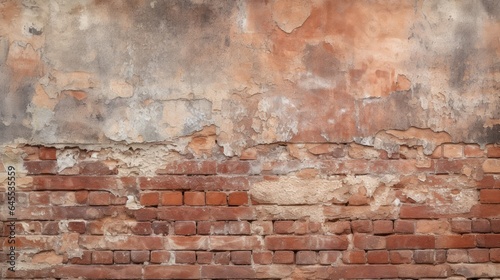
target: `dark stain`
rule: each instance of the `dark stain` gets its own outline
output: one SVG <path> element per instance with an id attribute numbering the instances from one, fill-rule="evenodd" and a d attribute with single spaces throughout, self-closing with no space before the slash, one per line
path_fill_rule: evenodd
<path id="1" fill-rule="evenodd" d="M 227 36 L 225 38 L 224 44 L 226 47 L 230 47 L 231 41 L 230 42 L 230 38 L 231 37 Z"/>
<path id="2" fill-rule="evenodd" d="M 338 72 L 340 66 L 340 62 L 335 56 L 334 50 L 328 43 L 322 43 L 316 46 L 310 45 L 306 47 L 304 58 L 304 62 L 308 70 L 316 75 L 327 78 L 328 77 L 334 77 Z"/>
<path id="3" fill-rule="evenodd" d="M 485 137 L 486 143 L 500 143 L 500 125 L 498 124 L 496 124 L 491 127 L 487 127 L 485 130 Z"/>
<path id="4" fill-rule="evenodd" d="M 468 70 L 468 65 L 470 57 L 476 53 L 474 46 L 477 36 L 477 31 L 475 26 L 471 24 L 462 23 L 457 26 L 454 35 L 457 48 L 452 55 L 452 59 L 450 67 L 450 72 L 449 85 L 454 88 L 459 88 L 463 86 L 467 83 L 464 79 Z"/>
<path id="5" fill-rule="evenodd" d="M 496 0 L 483 0 L 481 1 L 485 11 L 486 11 L 489 16 L 496 19 L 500 19 L 500 1 Z"/>
<path id="6" fill-rule="evenodd" d="M 28 30 L 31 34 L 39 36 L 40 35 L 44 32 L 43 31 L 42 29 L 38 30 L 37 29 L 33 27 L 29 27 L 29 30 Z"/>

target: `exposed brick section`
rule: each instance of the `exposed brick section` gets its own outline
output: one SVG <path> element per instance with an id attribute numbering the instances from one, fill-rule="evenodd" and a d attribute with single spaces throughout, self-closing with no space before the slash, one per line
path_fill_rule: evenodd
<path id="1" fill-rule="evenodd" d="M 200 206 L 205 205 L 205 193 L 203 192 L 185 192 L 184 195 L 184 204 L 192 206 Z"/>
<path id="2" fill-rule="evenodd" d="M 233 192 L 229 194 L 228 199 L 228 204 L 231 206 L 235 206 L 244 205 L 248 204 L 248 194 L 245 192 Z"/>
<path id="3" fill-rule="evenodd" d="M 273 263 L 278 264 L 293 264 L 295 260 L 295 256 L 293 251 L 275 251 L 273 257 Z"/>

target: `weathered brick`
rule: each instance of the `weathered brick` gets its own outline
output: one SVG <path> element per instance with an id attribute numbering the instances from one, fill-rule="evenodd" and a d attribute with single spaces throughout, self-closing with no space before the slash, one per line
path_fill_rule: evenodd
<path id="1" fill-rule="evenodd" d="M 491 230 L 490 221 L 486 219 L 475 219 L 473 220 L 472 221 L 472 232 L 482 233 L 486 233 L 491 232 Z"/>
<path id="2" fill-rule="evenodd" d="M 438 235 L 435 242 L 436 248 L 472 248 L 476 246 L 475 237 L 474 235 Z"/>
<path id="3" fill-rule="evenodd" d="M 92 254 L 92 263 L 95 264 L 112 264 L 113 262 L 113 252 L 111 251 L 93 251 Z"/>
<path id="4" fill-rule="evenodd" d="M 319 263 L 325 265 L 330 265 L 334 263 L 341 257 L 342 253 L 339 251 L 320 251 L 319 253 L 318 260 L 319 258 Z"/>
<path id="5" fill-rule="evenodd" d="M 196 263 L 196 255 L 195 251 L 176 251 L 175 254 L 175 263 L 180 264 L 192 264 Z"/>
<path id="6" fill-rule="evenodd" d="M 296 254 L 296 264 L 303 265 L 309 265 L 316 264 L 317 262 L 317 253 L 314 251 L 298 251 Z"/>
<path id="7" fill-rule="evenodd" d="M 328 230 L 329 233 L 336 234 L 350 234 L 351 232 L 351 223 L 348 221 L 338 221 L 336 222 L 331 222 L 326 224 L 326 226 Z"/>
<path id="8" fill-rule="evenodd" d="M 153 232 L 152 225 L 150 222 L 138 222 L 130 228 L 132 233 L 136 235 L 149 235 Z"/>
<path id="9" fill-rule="evenodd" d="M 487 157 L 492 158 L 500 158 L 500 145 L 487 145 L 486 150 Z"/>
<path id="10" fill-rule="evenodd" d="M 201 266 L 195 265 L 147 265 L 149 266 L 140 267 L 143 272 L 143 278 L 146 279 L 201 279 Z M 140 276 L 135 278 L 140 280 Z M 131 275 L 129 279 L 133 277 Z"/>
<path id="11" fill-rule="evenodd" d="M 494 249 L 490 249 L 490 258 L 491 262 L 499 263 L 500 261 L 500 248 L 492 248 Z"/>
<path id="12" fill-rule="evenodd" d="M 172 254 L 168 251 L 162 250 L 153 250 L 155 251 L 151 251 L 150 259 L 152 264 L 168 263 L 170 259 L 171 255 Z"/>
<path id="13" fill-rule="evenodd" d="M 342 254 L 342 259 L 345 264 L 362 264 L 366 263 L 366 256 L 365 251 L 361 250 L 351 250 L 347 251 L 344 251 Z"/>
<path id="14" fill-rule="evenodd" d="M 489 262 L 489 250 L 487 249 L 470 249 L 468 250 L 467 250 L 469 258 L 469 262 L 474 263 L 482 263 Z"/>
<path id="15" fill-rule="evenodd" d="M 260 264 L 264 265 L 271 264 L 272 262 L 273 256 L 273 252 L 269 251 L 254 251 L 252 255 L 253 261 L 256 264 Z"/>
<path id="16" fill-rule="evenodd" d="M 109 192 L 99 191 L 92 191 L 94 192 L 90 192 L 89 195 L 88 201 L 89 205 L 97 206 L 101 206 L 110 205 L 111 201 L 111 196 L 112 196 Z"/>
<path id="17" fill-rule="evenodd" d="M 461 249 L 449 249 L 447 253 L 447 261 L 451 263 L 467 263 L 469 260 L 467 250 Z"/>
<path id="18" fill-rule="evenodd" d="M 77 257 L 69 258 L 68 262 L 71 264 L 86 265 L 90 265 L 92 262 L 92 251 L 88 250 L 84 250 L 82 253 L 81 257 Z"/>
<path id="19" fill-rule="evenodd" d="M 154 234 L 159 235 L 168 235 L 169 233 L 169 224 L 168 222 L 160 221 L 153 221 L 152 226 L 151 225 Z"/>
<path id="20" fill-rule="evenodd" d="M 385 264 L 389 263 L 389 251 L 383 250 L 378 250 L 374 251 L 368 251 L 366 254 L 366 258 L 368 263 L 371 264 Z"/>
<path id="21" fill-rule="evenodd" d="M 394 232 L 393 223 L 393 221 L 391 220 L 376 220 L 374 221 L 373 222 L 373 233 L 376 234 L 390 234 Z"/>
<path id="22" fill-rule="evenodd" d="M 247 161 L 225 161 L 223 162 L 219 162 L 217 165 L 217 173 L 222 174 L 247 174 L 250 170 L 250 163 Z"/>
<path id="23" fill-rule="evenodd" d="M 386 239 L 385 237 L 369 235 L 365 234 L 354 234 L 353 239 L 353 244 L 355 248 L 359 249 L 368 250 L 385 249 L 386 245 Z"/>
<path id="24" fill-rule="evenodd" d="M 251 266 L 234 266 L 222 265 L 220 266 L 202 266 L 201 271 L 201 278 L 205 279 L 207 278 L 212 279 L 216 278 L 229 279 L 248 279 L 255 278 L 256 274 L 254 270 Z"/>
<path id="25" fill-rule="evenodd" d="M 161 197 L 160 199 L 161 205 L 166 206 L 175 206 L 179 205 L 179 206 L 183 204 L 183 197 L 182 192 L 178 191 L 174 191 L 170 192 L 168 191 L 166 192 L 161 192 Z"/>
<path id="26" fill-rule="evenodd" d="M 485 173 L 500 173 L 500 159 L 486 159 L 482 165 L 482 168 Z"/>
<path id="27" fill-rule="evenodd" d="M 484 234 L 480 235 L 477 235 L 476 237 L 477 247 L 486 248 L 496 248 L 500 247 L 500 234 Z"/>
<path id="28" fill-rule="evenodd" d="M 469 144 L 464 146 L 464 155 L 467 157 L 476 157 L 476 158 L 485 156 L 484 155 L 484 152 L 479 145 L 473 144 Z"/>
<path id="29" fill-rule="evenodd" d="M 450 266 L 444 264 L 438 265 L 425 265 L 427 264 L 415 265 L 405 264 L 397 266 L 398 273 L 398 277 L 403 278 L 411 278 L 415 279 L 415 278 L 419 279 L 424 278 L 444 278 L 453 275 Z"/>
<path id="30" fill-rule="evenodd" d="M 82 162 L 79 164 L 80 170 L 80 174 L 85 175 L 114 175 L 118 174 L 118 170 L 115 166 L 106 164 L 105 162 L 97 161 L 85 161 L 87 162 Z"/>
<path id="31" fill-rule="evenodd" d="M 174 224 L 174 233 L 177 235 L 192 235 L 196 234 L 196 222 L 192 221 L 176 221 Z"/>
<path id="32" fill-rule="evenodd" d="M 481 203 L 500 203 L 500 189 L 484 189 L 480 190 L 480 199 Z"/>
<path id="33" fill-rule="evenodd" d="M 26 161 L 24 162 L 24 166 L 27 171 L 28 176 L 29 175 L 33 175 L 52 174 L 57 174 L 57 162 L 52 160 L 44 160 L 42 161 Z"/>
<path id="34" fill-rule="evenodd" d="M 253 221 L 251 224 L 251 230 L 252 234 L 259 235 L 269 235 L 273 233 L 273 225 L 272 221 Z"/>
<path id="35" fill-rule="evenodd" d="M 295 256 L 293 251 L 275 251 L 273 257 L 273 263 L 276 264 L 293 264 L 295 261 Z"/>
<path id="36" fill-rule="evenodd" d="M 236 265 L 247 265 L 251 264 L 251 262 L 252 256 L 251 251 L 234 251 L 230 252 L 230 258 L 232 263 Z"/>
<path id="37" fill-rule="evenodd" d="M 131 252 L 129 251 L 114 251 L 113 254 L 114 263 L 117 264 L 127 264 L 131 262 Z"/>
<path id="38" fill-rule="evenodd" d="M 148 192 L 146 193 L 141 193 L 140 200 L 140 204 L 144 206 L 156 206 L 158 205 L 160 201 L 158 192 Z"/>
<path id="39" fill-rule="evenodd" d="M 216 174 L 216 161 L 175 161 L 169 163 L 162 169 L 157 170 L 156 173 L 160 175 L 168 174 L 171 175 L 212 175 Z"/>
<path id="40" fill-rule="evenodd" d="M 450 226 L 447 220 L 418 220 L 416 224 L 416 233 L 433 234 L 444 234 L 448 232 L 450 228 Z"/>
<path id="41" fill-rule="evenodd" d="M 470 233 L 472 230 L 472 224 L 471 220 L 467 219 L 453 219 L 451 222 L 451 231 L 457 233 Z"/>
<path id="42" fill-rule="evenodd" d="M 446 158 L 459 158 L 463 157 L 463 146 L 459 144 L 444 144 L 443 147 L 443 156 Z"/>
<path id="43" fill-rule="evenodd" d="M 386 242 L 387 249 L 425 249 L 429 248 L 430 249 L 435 247 L 435 239 L 433 236 L 425 235 L 392 235 L 387 237 Z"/>
<path id="44" fill-rule="evenodd" d="M 261 249 L 262 240 L 256 236 L 210 236 L 209 238 L 210 242 L 210 246 L 212 250 L 216 250 L 220 251 L 227 250 L 256 250 Z"/>
<path id="45" fill-rule="evenodd" d="M 356 220 L 351 222 L 352 231 L 356 233 L 370 233 L 373 231 L 373 227 L 372 222 L 371 220 Z"/>
<path id="46" fill-rule="evenodd" d="M 408 264 L 412 262 L 413 260 L 413 251 L 407 250 L 392 250 L 394 251 L 390 251 L 390 260 L 392 264 Z"/>
<path id="47" fill-rule="evenodd" d="M 230 252 L 215 252 L 214 255 L 214 263 L 217 264 L 224 265 L 228 265 L 230 262 Z"/>
<path id="48" fill-rule="evenodd" d="M 57 154 L 56 156 L 57 150 L 58 149 L 51 147 L 40 147 L 39 150 L 39 158 L 42 160 L 56 160 L 57 158 Z"/>
<path id="49" fill-rule="evenodd" d="M 496 233 L 500 233 L 500 219 L 492 219 L 491 221 L 490 219 L 490 224 L 492 232 Z"/>
<path id="50" fill-rule="evenodd" d="M 189 191 L 184 193 L 184 204 L 192 206 L 201 206 L 205 205 L 205 193 L 203 192 L 189 192 Z"/>
<path id="51" fill-rule="evenodd" d="M 249 235 L 251 232 L 250 227 L 250 223 L 246 221 L 229 221 L 227 226 L 228 230 L 228 233 L 232 235 Z"/>
<path id="52" fill-rule="evenodd" d="M 249 179 L 243 176 L 235 177 L 209 176 L 191 176 L 169 175 L 163 175 L 165 176 L 147 177 L 139 177 L 139 183 L 141 190 L 179 190 L 202 191 L 241 191 L 249 189 Z"/>
<path id="53" fill-rule="evenodd" d="M 232 206 L 247 205 L 248 203 L 248 194 L 245 192 L 230 192 L 228 196 L 228 205 Z"/>
<path id="54" fill-rule="evenodd" d="M 70 223 L 69 221 L 67 227 L 68 231 L 73 231 L 78 233 L 83 234 L 86 232 L 86 225 L 85 221 L 71 221 Z"/>
<path id="55" fill-rule="evenodd" d="M 196 254 L 196 260 L 198 264 L 209 264 L 212 262 L 213 258 L 213 253 L 211 252 L 201 251 L 197 251 Z"/>
<path id="56" fill-rule="evenodd" d="M 58 266 L 51 269 L 51 275 L 57 275 L 62 278 L 73 278 L 96 279 L 140 279 L 142 276 L 142 267 L 137 265 L 94 265 L 90 266 L 70 265 L 65 265 L 63 266 Z"/>
<path id="57" fill-rule="evenodd" d="M 163 239 L 168 244 L 168 248 L 172 250 L 182 250 L 189 251 L 194 250 L 208 250 L 210 243 L 209 237 L 205 236 L 170 236 Z"/>
<path id="58" fill-rule="evenodd" d="M 142 263 L 149 262 L 150 258 L 150 251 L 142 250 L 140 251 L 131 251 L 130 255 L 132 264 L 133 263 L 142 264 Z"/>
<path id="59" fill-rule="evenodd" d="M 221 192 L 216 192 L 210 191 L 206 193 L 206 204 L 209 205 L 227 205 L 227 197 L 225 193 Z"/>

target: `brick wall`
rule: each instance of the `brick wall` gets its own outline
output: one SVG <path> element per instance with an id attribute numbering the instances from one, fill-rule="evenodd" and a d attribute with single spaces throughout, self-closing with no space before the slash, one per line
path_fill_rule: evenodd
<path id="1" fill-rule="evenodd" d="M 455 279 L 500 276 L 500 146 L 488 145 L 483 149 L 476 145 L 448 144 L 439 145 L 431 155 L 423 155 L 421 147 L 401 146 L 396 154 L 356 144 L 275 144 L 252 147 L 239 158 L 223 158 L 222 154 L 204 159 L 190 159 L 167 153 L 161 157 L 176 157 L 162 162 L 141 150 L 56 148 L 37 146 L 8 148 L 3 164 L 17 167 L 16 242 L 17 272 L 2 270 L 2 279 L 56 278 L 65 279 L 81 277 L 88 279 L 196 279 L 255 278 L 278 279 L 397 278 L 448 278 Z M 4 265 L 7 261 L 8 222 L 6 192 L 1 192 L 3 231 L 1 239 L 4 251 L 0 257 Z M 125 159 L 140 158 L 144 162 L 151 162 L 151 172 L 146 172 Z"/>

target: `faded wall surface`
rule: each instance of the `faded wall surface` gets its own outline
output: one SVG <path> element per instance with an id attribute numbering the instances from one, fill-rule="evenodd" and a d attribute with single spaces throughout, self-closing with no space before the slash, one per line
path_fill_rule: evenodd
<path id="1" fill-rule="evenodd" d="M 1 279 L 233 279 L 446 278 L 455 279 L 500 277 L 500 2 L 492 0 L 474 1 L 391 1 L 265 0 L 215 1 L 193 0 L 74 1 L 0 0 L 0 209 Z M 9 271 L 13 259 L 17 271 Z"/>
<path id="2" fill-rule="evenodd" d="M 451 142 L 494 143 L 500 138 L 499 63 L 500 44 L 498 40 L 500 9 L 495 1 L 458 1 L 443 3 L 436 1 L 284 1 L 2 1 L 0 57 L 2 95 L 1 120 L 2 142 L 27 142 L 41 144 L 96 144 L 160 142 L 169 143 L 214 124 L 218 146 L 222 146 L 226 155 L 241 154 L 242 149 L 256 145 L 279 142 L 356 142 L 373 145 L 378 132 L 391 129 L 428 128 L 436 132 L 446 132 Z"/>

